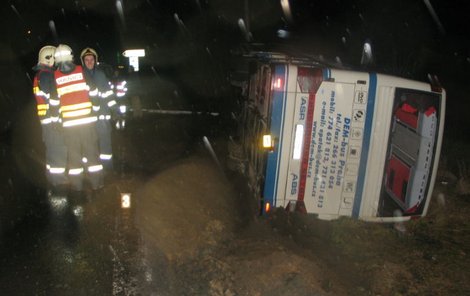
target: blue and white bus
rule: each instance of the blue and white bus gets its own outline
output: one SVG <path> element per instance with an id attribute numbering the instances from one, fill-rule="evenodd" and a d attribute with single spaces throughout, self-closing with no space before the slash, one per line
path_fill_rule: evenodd
<path id="1" fill-rule="evenodd" d="M 436 176 L 443 134 L 446 95 L 444 89 L 436 85 L 370 72 L 362 72 L 325 67 L 318 63 L 292 59 L 282 55 L 264 54 L 265 59 L 252 59 L 253 64 L 240 123 L 240 139 L 247 159 L 246 174 L 253 192 L 259 198 L 261 214 L 266 214 L 275 206 L 317 215 L 321 219 L 331 220 L 344 215 L 368 221 L 387 222 L 403 221 L 425 215 L 429 205 Z"/>

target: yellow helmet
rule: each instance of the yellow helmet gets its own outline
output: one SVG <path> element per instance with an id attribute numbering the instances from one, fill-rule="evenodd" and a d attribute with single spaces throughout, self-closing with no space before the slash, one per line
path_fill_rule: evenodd
<path id="1" fill-rule="evenodd" d="M 81 52 L 80 56 L 82 64 L 84 63 L 84 57 L 88 55 L 93 55 L 95 59 L 95 64 L 99 63 L 98 62 L 98 56 L 97 52 L 92 48 L 88 47 L 84 49 Z"/>
<path id="2" fill-rule="evenodd" d="M 43 64 L 52 67 L 54 64 L 54 56 L 56 49 L 56 47 L 48 45 L 41 48 L 38 55 L 38 64 Z"/>
<path id="3" fill-rule="evenodd" d="M 72 50 L 69 46 L 64 44 L 61 44 L 57 46 L 55 53 L 55 61 L 56 63 L 67 62 L 72 62 L 73 60 Z"/>

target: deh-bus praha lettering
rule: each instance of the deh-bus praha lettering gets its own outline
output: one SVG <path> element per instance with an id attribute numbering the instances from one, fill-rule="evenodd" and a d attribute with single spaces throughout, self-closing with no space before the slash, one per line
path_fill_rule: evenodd
<path id="1" fill-rule="evenodd" d="M 351 121 L 350 114 L 343 114 L 345 113 L 338 109 L 336 93 L 333 89 L 325 96 L 319 96 L 317 103 L 318 108 L 314 115 L 314 120 L 312 126 L 312 134 L 307 173 L 307 177 L 312 179 L 311 196 L 316 198 L 316 205 L 319 209 L 323 207 L 328 195 L 328 191 L 334 190 L 340 192 L 345 171 L 351 128 Z M 306 115 L 301 115 L 304 119 Z"/>

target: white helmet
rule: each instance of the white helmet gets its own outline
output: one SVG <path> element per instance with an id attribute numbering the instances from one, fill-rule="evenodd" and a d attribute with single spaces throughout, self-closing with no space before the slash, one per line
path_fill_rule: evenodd
<path id="1" fill-rule="evenodd" d="M 48 45 L 41 48 L 38 55 L 38 64 L 43 64 L 52 67 L 54 64 L 54 56 L 56 49 L 56 47 Z"/>
<path id="2" fill-rule="evenodd" d="M 98 62 L 98 55 L 96 51 L 92 48 L 88 47 L 81 51 L 80 58 L 83 65 L 84 61 L 84 57 L 88 55 L 90 55 L 94 56 L 95 62 L 96 65 Z"/>
<path id="3" fill-rule="evenodd" d="M 73 60 L 72 50 L 69 46 L 64 44 L 61 44 L 57 46 L 55 53 L 55 61 L 56 63 L 67 62 L 72 62 Z"/>

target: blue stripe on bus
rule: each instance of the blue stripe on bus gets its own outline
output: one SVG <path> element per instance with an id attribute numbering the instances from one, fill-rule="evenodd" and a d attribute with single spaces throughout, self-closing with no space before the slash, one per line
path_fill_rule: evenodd
<path id="1" fill-rule="evenodd" d="M 287 65 L 276 65 L 274 72 L 273 77 L 282 77 L 284 85 L 283 87 L 284 91 L 273 91 L 273 96 L 271 114 L 270 133 L 274 138 L 275 141 L 280 141 L 275 143 L 274 151 L 268 154 L 267 161 L 265 185 L 263 195 L 264 199 L 264 203 L 268 202 L 273 206 L 275 206 L 277 187 L 279 175 L 280 156 L 282 152 L 282 137 L 285 106 L 287 91 L 287 76 Z M 264 215 L 265 213 L 264 204 L 262 210 Z"/>
<path id="2" fill-rule="evenodd" d="M 376 73 L 369 73 L 369 82 L 368 97 L 366 114 L 364 130 L 364 136 L 362 146 L 360 163 L 358 177 L 352 215 L 355 218 L 359 218 L 360 210 L 361 206 L 364 187 L 365 178 L 371 138 L 372 134 L 372 124 L 375 104 L 377 87 L 377 77 Z"/>

